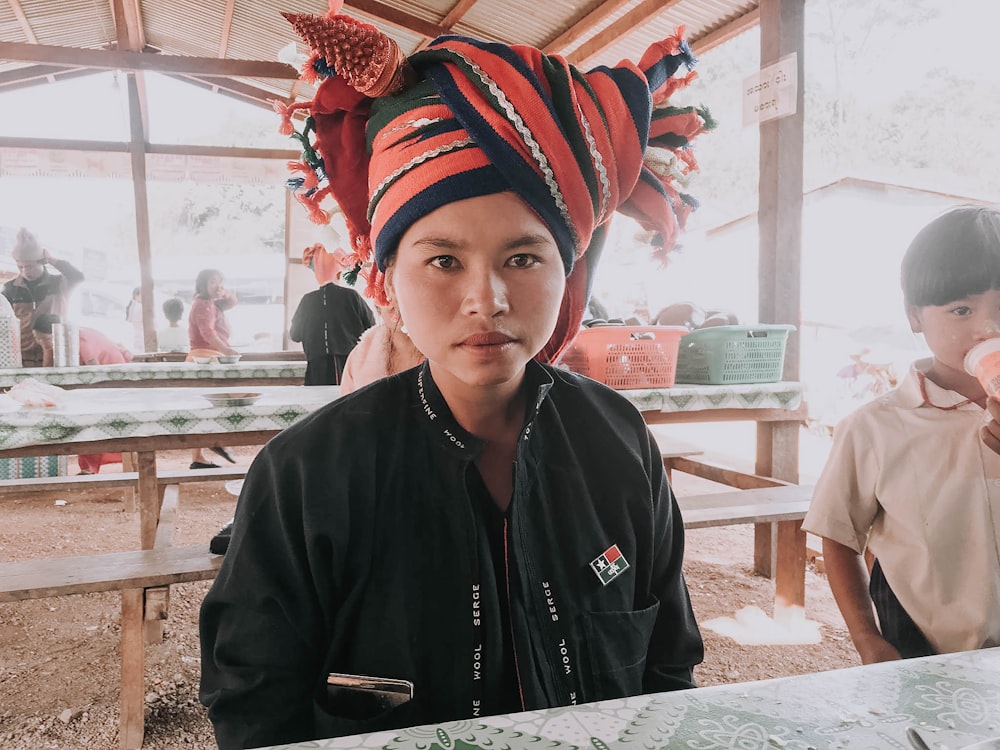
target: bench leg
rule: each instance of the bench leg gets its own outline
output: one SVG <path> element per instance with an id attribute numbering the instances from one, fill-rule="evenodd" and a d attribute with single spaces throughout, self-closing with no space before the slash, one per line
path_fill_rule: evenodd
<path id="1" fill-rule="evenodd" d="M 775 578 L 775 620 L 790 616 L 797 611 L 804 611 L 805 595 L 806 535 L 802 528 L 802 520 L 778 522 L 777 527 L 777 566 Z"/>
<path id="2" fill-rule="evenodd" d="M 754 524 L 754 574 L 770 579 L 774 578 L 775 573 L 777 550 L 777 535 L 776 524 L 772 523 Z"/>
<path id="3" fill-rule="evenodd" d="M 136 491 L 134 487 L 127 487 L 124 492 L 124 500 L 126 513 L 134 513 L 137 509 L 137 504 Z M 133 452 L 123 451 L 122 456 L 123 472 L 130 472 L 136 470 L 135 463 L 135 455 Z"/>
<path id="4" fill-rule="evenodd" d="M 138 750 L 142 746 L 144 734 L 144 637 L 143 629 L 144 617 L 144 591 L 140 589 L 124 589 L 121 593 L 121 666 L 119 743 L 122 750 Z"/>

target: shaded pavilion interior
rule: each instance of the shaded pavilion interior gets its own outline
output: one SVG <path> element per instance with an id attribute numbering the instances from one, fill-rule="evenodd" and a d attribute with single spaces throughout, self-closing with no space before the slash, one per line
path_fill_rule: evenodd
<path id="1" fill-rule="evenodd" d="M 298 70 L 277 59 L 277 51 L 298 40 L 279 12 L 325 13 L 329 7 L 321 0 L 99 0 L 86 4 L 49 0 L 0 0 L 0 103 L 4 92 L 109 70 L 122 71 L 127 87 L 130 138 L 122 142 L 11 137 L 0 132 L 0 148 L 127 154 L 131 168 L 138 259 L 143 297 L 152 298 L 153 285 L 147 181 L 147 158 L 158 154 L 277 160 L 299 157 L 294 150 L 157 144 L 150 142 L 145 73 L 157 72 L 228 97 L 270 109 L 272 98 L 288 103 L 312 98 L 314 90 L 298 80 Z M 803 0 L 500 0 L 348 0 L 341 11 L 377 26 L 396 40 L 406 54 L 418 51 L 437 35 L 455 33 L 512 43 L 529 43 L 585 68 L 639 57 L 649 43 L 672 33 L 681 24 L 695 54 L 701 54 L 758 25 L 760 30 L 762 68 L 791 53 L 797 54 L 798 80 L 803 81 Z M 796 113 L 760 124 L 759 236 L 759 321 L 799 324 L 802 182 L 803 96 L 799 86 Z M 757 439 L 757 468 L 788 482 L 798 479 L 798 433 L 784 426 L 759 423 Z M 289 266 L 297 262 L 293 213 L 302 211 L 286 203 L 285 258 Z M 793 333 L 788 342 L 784 379 L 798 379 L 798 339 Z M 144 331 L 148 349 L 156 349 L 153 311 L 145 310 Z"/>

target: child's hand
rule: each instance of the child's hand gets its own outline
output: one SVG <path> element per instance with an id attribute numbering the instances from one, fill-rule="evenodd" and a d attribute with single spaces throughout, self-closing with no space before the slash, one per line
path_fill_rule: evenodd
<path id="1" fill-rule="evenodd" d="M 991 397 L 987 399 L 987 408 L 989 413 L 990 419 L 981 429 L 981 437 L 986 446 L 1000 455 L 1000 402 L 995 398 Z"/>
<path id="2" fill-rule="evenodd" d="M 881 662 L 899 660 L 901 656 L 897 649 L 893 646 L 879 634 L 873 634 L 855 640 L 855 647 L 858 652 L 863 664 L 869 664 Z"/>

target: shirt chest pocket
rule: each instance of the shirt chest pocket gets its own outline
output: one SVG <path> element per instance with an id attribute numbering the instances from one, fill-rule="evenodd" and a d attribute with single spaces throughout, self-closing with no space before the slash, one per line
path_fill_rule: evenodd
<path id="1" fill-rule="evenodd" d="M 582 617 L 582 630 L 585 640 L 585 651 L 589 664 L 590 690 L 585 700 L 602 700 L 641 693 L 647 653 L 659 609 L 659 601 L 655 601 L 649 606 L 640 610 L 608 612 L 592 612 Z"/>

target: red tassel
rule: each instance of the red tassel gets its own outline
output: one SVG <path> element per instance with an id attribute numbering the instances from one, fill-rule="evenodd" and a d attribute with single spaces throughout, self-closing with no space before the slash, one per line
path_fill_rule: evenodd
<path id="1" fill-rule="evenodd" d="M 311 102 L 299 102 L 289 105 L 277 99 L 269 100 L 273 110 L 281 117 L 281 120 L 278 132 L 282 135 L 289 136 L 294 133 L 294 127 L 291 120 L 292 115 L 297 111 L 301 109 L 307 109 L 311 106 Z"/>

